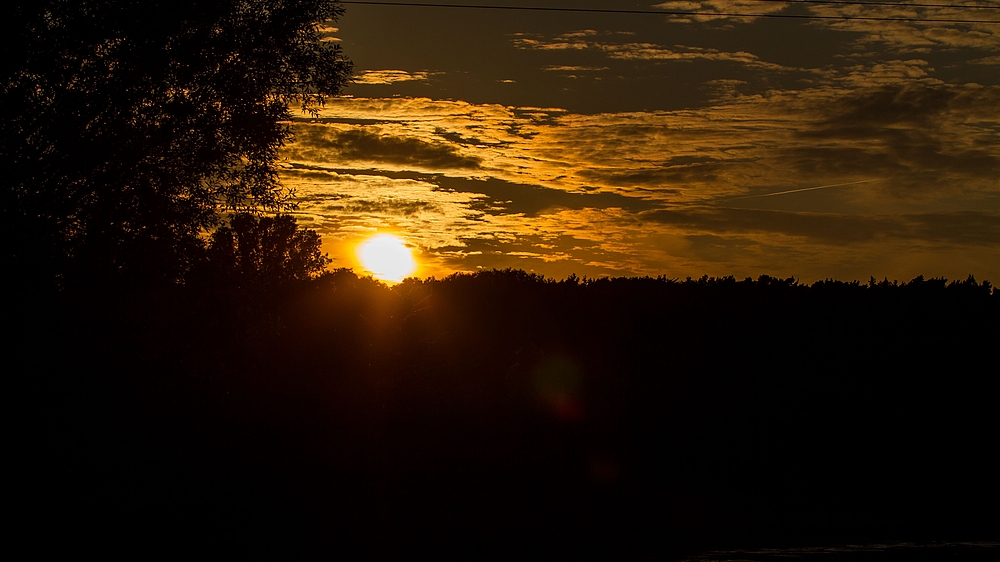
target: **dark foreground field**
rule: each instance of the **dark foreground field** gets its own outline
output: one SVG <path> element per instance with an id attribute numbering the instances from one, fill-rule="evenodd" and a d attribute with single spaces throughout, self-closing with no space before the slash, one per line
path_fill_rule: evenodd
<path id="1" fill-rule="evenodd" d="M 270 558 L 411 558 L 416 552 L 473 554 L 476 558 L 673 558 L 719 549 L 908 541 L 979 541 L 1000 539 L 996 462 L 1000 297 L 986 284 L 919 279 L 900 284 L 823 282 L 808 286 L 781 279 L 623 279 L 552 282 L 520 271 L 493 271 L 388 287 L 340 270 L 314 281 L 274 288 L 204 285 L 16 299 L 8 314 L 12 451 L 15 535 L 45 552 L 248 555 Z"/>

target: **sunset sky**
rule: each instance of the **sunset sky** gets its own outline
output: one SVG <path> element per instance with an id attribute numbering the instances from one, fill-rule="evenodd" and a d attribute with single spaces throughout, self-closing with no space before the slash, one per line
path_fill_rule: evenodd
<path id="1" fill-rule="evenodd" d="M 345 16 L 327 33 L 355 63 L 355 80 L 342 97 L 328 102 L 318 118 L 300 114 L 293 126 L 297 139 L 284 150 L 283 181 L 298 195 L 300 223 L 320 232 L 335 267 L 355 267 L 354 245 L 377 233 L 395 233 L 416 253 L 421 278 L 486 268 L 518 268 L 552 277 L 626 275 L 795 277 L 801 280 L 936 277 L 1000 280 L 1000 24 L 520 11 L 348 4 Z M 780 3 L 757 0 L 716 0 L 691 2 L 464 0 L 462 4 L 1000 21 L 995 0 L 937 0 L 987 9 Z"/>

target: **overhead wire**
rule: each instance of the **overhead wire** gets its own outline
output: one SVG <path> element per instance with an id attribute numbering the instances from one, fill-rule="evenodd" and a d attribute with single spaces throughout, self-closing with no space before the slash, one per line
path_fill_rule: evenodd
<path id="1" fill-rule="evenodd" d="M 531 6 L 451 4 L 423 2 L 412 2 L 340 0 L 340 4 L 395 7 L 472 9 L 487 10 L 616 14 L 655 15 L 674 17 L 707 16 L 714 17 L 769 18 L 815 20 L 903 22 L 924 23 L 980 24 L 1000 24 L 999 20 L 910 17 L 895 17 L 877 16 L 794 14 L 776 13 L 742 13 L 670 10 L 615 9 L 593 8 L 574 8 Z M 884 2 L 880 3 L 842 0 L 754 0 L 803 4 L 847 4 L 859 6 L 875 5 L 964 9 L 971 6 L 955 5 L 944 5 L 938 6 Z"/>
<path id="2" fill-rule="evenodd" d="M 994 10 L 1000 10 L 1000 4 L 996 5 L 983 5 L 924 3 L 893 2 L 881 1 L 847 0 L 742 0 L 746 2 L 781 3 L 790 4 L 806 4 L 868 6 L 919 8 L 977 9 Z M 673 1 L 678 2 L 686 0 L 668 0 L 666 3 Z"/>

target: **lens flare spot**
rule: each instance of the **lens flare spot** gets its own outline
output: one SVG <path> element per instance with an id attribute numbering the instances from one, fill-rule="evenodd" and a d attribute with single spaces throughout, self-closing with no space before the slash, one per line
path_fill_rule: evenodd
<path id="1" fill-rule="evenodd" d="M 581 421 L 584 417 L 584 413 L 579 372 L 575 364 L 566 358 L 558 357 L 551 357 L 542 363 L 535 369 L 534 384 L 536 396 L 543 405 L 556 417 L 564 421 Z"/>
<path id="2" fill-rule="evenodd" d="M 411 252 L 399 237 L 389 234 L 379 234 L 365 240 L 359 244 L 356 251 L 358 260 L 362 266 L 376 278 L 384 281 L 399 282 L 416 271 L 416 263 Z"/>

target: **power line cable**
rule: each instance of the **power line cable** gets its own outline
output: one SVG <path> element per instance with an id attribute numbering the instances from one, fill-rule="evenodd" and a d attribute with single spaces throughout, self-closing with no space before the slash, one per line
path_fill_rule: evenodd
<path id="1" fill-rule="evenodd" d="M 440 8 L 521 11 L 617 14 L 656 15 L 674 17 L 693 16 L 800 19 L 811 20 L 866 21 L 933 23 L 983 24 L 1000 24 L 1000 20 L 989 20 L 899 17 L 815 15 L 807 14 L 752 13 L 737 13 L 688 11 L 572 8 L 525 6 L 448 4 L 419 2 L 412 3 L 400 2 L 384 2 L 345 0 L 340 0 L 341 4 L 395 7 Z M 820 3 L 812 0 L 801 0 L 801 3 Z M 871 3 L 857 2 L 855 5 L 865 5 Z M 825 0 L 829 3 L 834 0 Z"/>
<path id="2" fill-rule="evenodd" d="M 796 4 L 844 5 L 859 6 L 899 7 L 914 8 L 934 8 L 967 9 L 1000 10 L 1000 4 L 996 5 L 973 5 L 926 3 L 890 2 L 882 1 L 844 0 L 742 0 L 744 1 L 773 3 Z M 668 0 L 668 4 L 671 1 L 684 1 L 682 0 Z"/>

